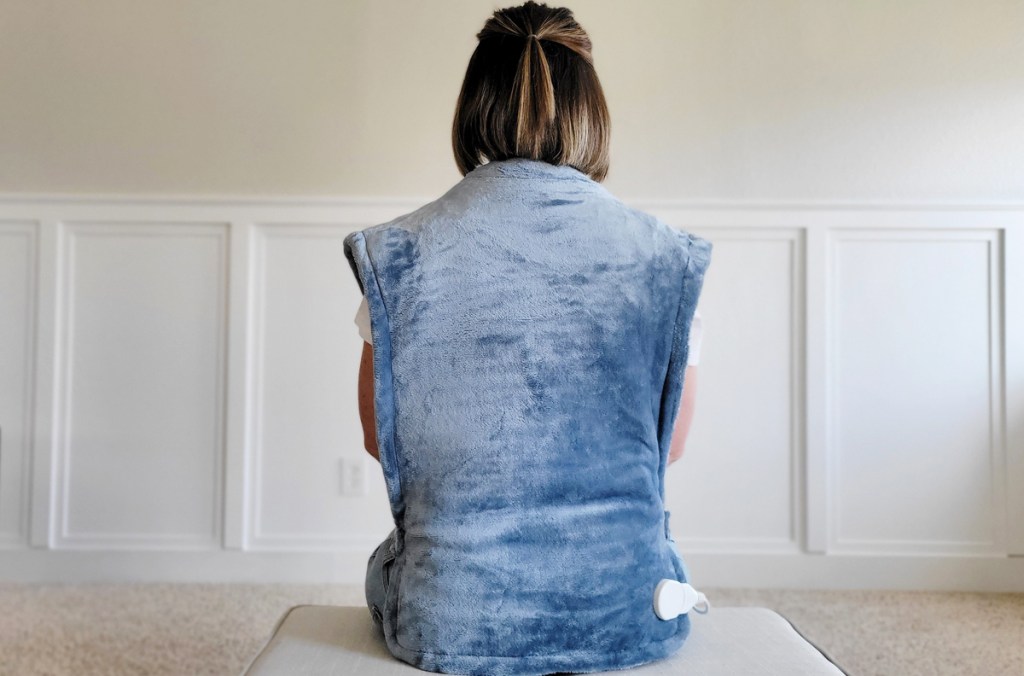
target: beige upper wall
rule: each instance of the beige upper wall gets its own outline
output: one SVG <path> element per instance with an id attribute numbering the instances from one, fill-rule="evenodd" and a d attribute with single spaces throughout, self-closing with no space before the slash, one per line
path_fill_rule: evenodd
<path id="1" fill-rule="evenodd" d="M 459 180 L 448 140 L 454 103 L 479 28 L 493 9 L 509 4 L 471 0 L 164 0 L 0 0 L 0 193 L 123 193 L 400 196 L 430 198 Z M 595 59 L 613 113 L 612 167 L 605 186 L 625 198 L 759 200 L 1024 200 L 1024 0 L 942 0 L 577 0 L 568 4 L 593 38 Z"/>

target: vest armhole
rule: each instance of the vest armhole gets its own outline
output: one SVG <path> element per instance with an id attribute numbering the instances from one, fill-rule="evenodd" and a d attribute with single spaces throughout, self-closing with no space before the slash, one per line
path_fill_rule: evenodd
<path id="1" fill-rule="evenodd" d="M 674 233 L 685 251 L 682 257 L 683 265 L 680 294 L 674 326 L 668 367 L 662 393 L 658 431 L 660 449 L 659 484 L 663 492 L 665 471 L 673 430 L 681 401 L 689 352 L 689 335 L 698 300 L 703 287 L 704 275 L 711 262 L 712 243 L 707 240 L 673 228 Z"/>
<path id="2" fill-rule="evenodd" d="M 354 231 L 344 238 L 344 252 L 369 308 L 373 350 L 374 390 L 374 409 L 378 452 L 393 516 L 396 524 L 404 523 L 404 502 L 396 444 L 395 395 L 392 370 L 392 350 L 391 331 L 380 284 L 369 253 L 364 231 Z"/>
<path id="3" fill-rule="evenodd" d="M 355 278 L 359 288 L 360 294 L 365 297 L 365 289 L 355 258 L 354 246 L 357 236 L 362 240 L 363 236 L 361 232 L 357 231 L 351 233 L 344 238 L 343 243 L 343 249 L 345 257 Z"/>

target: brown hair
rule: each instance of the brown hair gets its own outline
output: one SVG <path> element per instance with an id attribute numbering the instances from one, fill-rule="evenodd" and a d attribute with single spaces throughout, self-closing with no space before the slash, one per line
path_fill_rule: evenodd
<path id="1" fill-rule="evenodd" d="M 452 132 L 453 148 L 458 169 L 464 175 L 483 162 L 519 157 L 541 160 L 558 165 L 570 165 L 600 182 L 607 176 L 610 119 L 603 91 L 593 65 L 591 40 L 568 8 L 553 8 L 531 1 L 519 6 L 496 10 L 477 35 L 479 42 L 471 57 L 456 106 Z"/>

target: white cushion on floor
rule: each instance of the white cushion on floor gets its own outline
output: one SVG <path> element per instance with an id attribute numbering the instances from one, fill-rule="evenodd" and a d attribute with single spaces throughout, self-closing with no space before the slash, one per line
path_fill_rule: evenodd
<path id="1" fill-rule="evenodd" d="M 675 674 L 768 676 L 834 675 L 843 673 L 778 614 L 765 607 L 713 608 L 708 615 L 693 615 L 690 635 L 682 647 L 669 658 L 631 669 L 603 673 L 651 676 Z M 413 676 L 426 673 L 391 656 L 365 608 L 320 605 L 300 605 L 287 610 L 279 620 L 270 638 L 245 671 L 244 676 L 354 675 L 377 676 Z"/>

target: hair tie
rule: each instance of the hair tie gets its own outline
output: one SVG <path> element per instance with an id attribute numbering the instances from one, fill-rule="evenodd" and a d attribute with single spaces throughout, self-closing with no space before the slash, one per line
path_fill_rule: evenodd
<path id="1" fill-rule="evenodd" d="M 531 33 L 526 37 L 531 38 L 535 38 L 539 40 L 540 38 L 537 34 L 533 33 Z"/>

